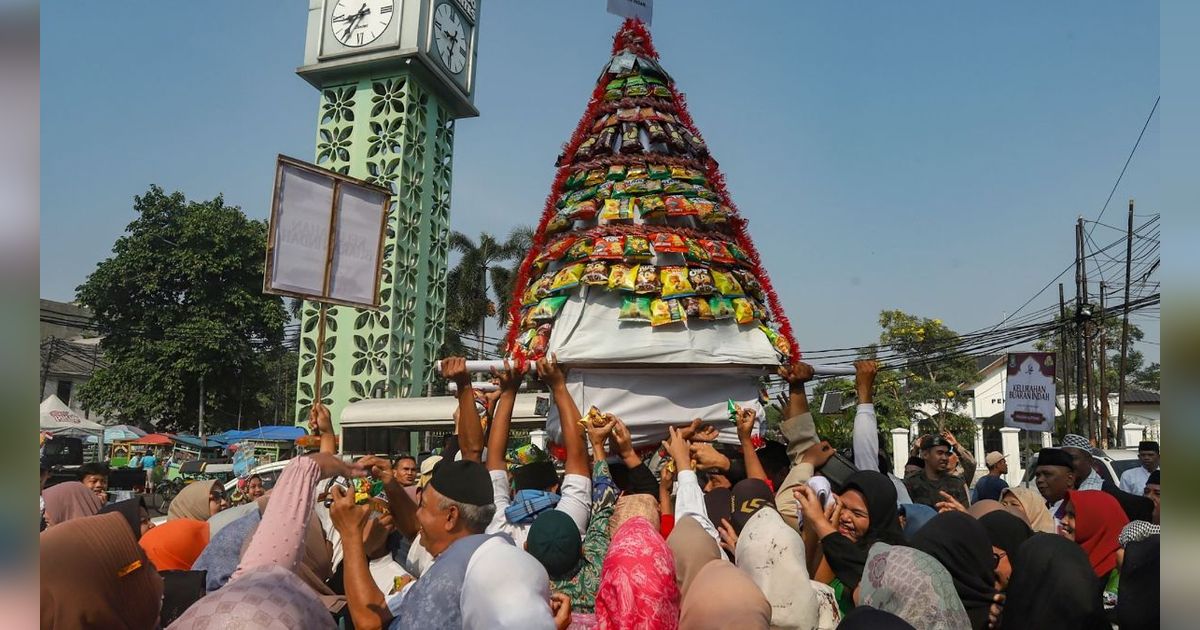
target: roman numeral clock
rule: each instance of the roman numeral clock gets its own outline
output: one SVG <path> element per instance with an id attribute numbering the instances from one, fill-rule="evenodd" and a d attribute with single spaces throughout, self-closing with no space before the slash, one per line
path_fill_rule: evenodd
<path id="1" fill-rule="evenodd" d="M 382 310 L 375 312 L 339 306 L 329 308 L 326 321 L 324 358 L 316 365 L 316 346 L 319 336 L 316 304 L 304 303 L 302 315 L 296 421 L 305 422 L 313 401 L 320 400 L 330 407 L 335 423 L 346 403 L 368 398 L 423 395 L 433 376 L 432 366 L 443 342 L 454 120 L 479 115 L 473 104 L 479 0 L 309 0 L 305 58 L 297 73 L 320 91 L 315 156 L 316 164 L 393 190 L 379 291 Z M 321 392 L 313 391 L 317 369 L 322 371 Z"/>

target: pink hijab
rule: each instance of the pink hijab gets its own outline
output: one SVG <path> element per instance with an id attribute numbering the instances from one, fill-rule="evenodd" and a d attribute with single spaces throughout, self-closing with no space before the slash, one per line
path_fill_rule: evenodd
<path id="1" fill-rule="evenodd" d="M 96 515 L 102 506 L 101 501 L 94 492 L 78 481 L 70 481 L 57 484 L 43 491 L 42 496 L 45 502 L 45 516 L 49 526 L 59 525 L 73 519 Z"/>
<path id="2" fill-rule="evenodd" d="M 596 596 L 595 612 L 600 630 L 673 630 L 678 627 L 680 611 L 680 593 L 676 582 L 674 558 L 670 549 L 654 525 L 644 517 L 634 516 L 621 525 L 613 537 L 603 564 L 600 583 Z"/>

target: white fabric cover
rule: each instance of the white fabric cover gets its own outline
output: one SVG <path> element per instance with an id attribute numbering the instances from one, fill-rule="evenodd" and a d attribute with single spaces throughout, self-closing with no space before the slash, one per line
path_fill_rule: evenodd
<path id="1" fill-rule="evenodd" d="M 645 322 L 624 322 L 618 318 L 624 293 L 583 285 L 578 292 L 572 293 L 555 320 L 547 350 L 558 355 L 559 362 L 592 364 L 605 363 L 701 364 L 722 366 L 735 365 L 763 366 L 780 364 L 778 356 L 765 334 L 754 325 L 738 325 L 732 320 L 710 321 L 691 321 L 654 327 Z"/>
<path id="2" fill-rule="evenodd" d="M 685 424 L 698 417 L 721 428 L 720 442 L 738 444 L 736 431 L 729 419 L 727 401 L 732 398 L 739 406 L 756 408 L 761 418 L 762 412 L 758 399 L 759 378 L 765 371 L 754 368 L 735 368 L 712 370 L 703 368 L 681 369 L 651 369 L 647 368 L 609 369 L 576 368 L 568 371 L 566 387 L 583 415 L 592 404 L 602 412 L 615 414 L 629 427 L 634 444 L 638 446 L 660 442 L 667 437 L 667 426 Z M 561 443 L 561 428 L 556 406 L 551 404 L 546 425 L 551 440 Z"/>

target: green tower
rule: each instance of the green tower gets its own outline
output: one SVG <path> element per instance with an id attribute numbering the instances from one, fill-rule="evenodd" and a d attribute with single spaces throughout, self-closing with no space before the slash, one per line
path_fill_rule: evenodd
<path id="1" fill-rule="evenodd" d="M 305 62 L 296 72 L 320 91 L 315 159 L 317 165 L 390 188 L 393 195 L 384 250 L 379 312 L 332 305 L 327 311 L 324 359 L 316 366 L 318 305 L 306 302 L 302 313 L 296 421 L 304 422 L 315 399 L 330 407 L 335 424 L 344 405 L 361 399 L 421 395 L 432 378 L 432 367 L 443 340 L 454 120 L 478 115 L 473 99 L 479 0 L 309 0 Z M 317 369 L 322 370 L 321 392 L 313 392 Z"/>

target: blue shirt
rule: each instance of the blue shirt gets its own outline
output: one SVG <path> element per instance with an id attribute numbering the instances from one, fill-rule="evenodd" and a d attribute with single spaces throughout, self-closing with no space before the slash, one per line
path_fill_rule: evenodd
<path id="1" fill-rule="evenodd" d="M 143 470 L 149 470 L 154 468 L 156 461 L 155 456 L 151 455 L 147 455 L 142 458 L 141 463 Z"/>
<path id="2" fill-rule="evenodd" d="M 989 475 L 985 475 L 978 480 L 974 489 L 972 502 L 988 499 L 999 501 L 1002 491 L 1009 486 L 1002 478 Z"/>

